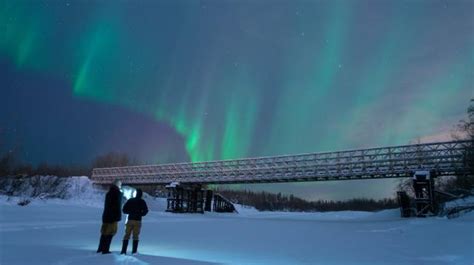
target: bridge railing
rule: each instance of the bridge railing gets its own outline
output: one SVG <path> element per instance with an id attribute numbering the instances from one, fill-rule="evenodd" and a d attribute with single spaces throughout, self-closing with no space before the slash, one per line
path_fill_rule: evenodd
<path id="1" fill-rule="evenodd" d="M 332 152 L 252 158 L 191 163 L 182 163 L 108 168 L 97 168 L 93 170 L 92 180 L 97 183 L 111 183 L 113 179 L 118 178 L 127 183 L 169 183 L 175 181 L 186 183 L 232 183 L 255 182 L 306 181 L 377 178 L 405 177 L 418 169 L 434 169 L 441 175 L 457 174 L 467 170 L 465 158 L 466 148 L 472 148 L 472 141 L 453 141 L 448 142 L 408 145 Z"/>

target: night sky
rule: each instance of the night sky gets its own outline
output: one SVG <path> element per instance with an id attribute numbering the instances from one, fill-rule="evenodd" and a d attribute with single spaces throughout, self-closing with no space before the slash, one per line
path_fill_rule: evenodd
<path id="1" fill-rule="evenodd" d="M 144 163 L 198 161 L 337 150 L 405 144 L 419 140 L 447 140 L 453 126 L 464 117 L 470 98 L 474 98 L 474 1 L 297 1 L 293 0 L 225 1 L 28 1 L 0 0 L 0 152 L 16 148 L 24 162 L 35 164 L 45 161 L 54 164 L 88 164 L 98 155 L 112 151 L 123 152 Z M 348 184 L 334 183 L 305 183 L 252 186 L 275 191 L 294 192 L 307 198 L 347 198 L 364 195 L 376 197 L 392 196 L 394 180 L 371 181 L 355 181 Z"/>

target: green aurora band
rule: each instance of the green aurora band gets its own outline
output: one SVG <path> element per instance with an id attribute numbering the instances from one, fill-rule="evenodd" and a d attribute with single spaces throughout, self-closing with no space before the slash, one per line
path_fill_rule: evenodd
<path id="1" fill-rule="evenodd" d="M 313 152 L 367 146 L 404 144 L 418 137 L 436 133 L 438 127 L 457 120 L 467 97 L 472 97 L 474 59 L 473 38 L 466 36 L 466 41 L 459 49 L 460 55 L 437 61 L 436 75 L 412 76 L 411 58 L 425 49 L 418 44 L 425 41 L 419 32 L 427 28 L 422 14 L 426 11 L 421 3 L 415 3 L 409 14 L 401 5 L 381 13 L 388 17 L 368 35 L 376 41 L 360 48 L 351 41 L 371 28 L 359 25 L 366 15 L 363 9 L 353 2 L 332 1 L 311 3 L 297 0 L 294 16 L 278 20 L 279 14 L 286 12 L 285 6 L 272 6 L 267 12 L 276 14 L 261 17 L 257 14 L 245 15 L 248 10 L 259 9 L 259 5 L 230 3 L 223 15 L 208 18 L 199 2 L 158 6 L 153 14 L 145 14 L 141 17 L 128 15 L 131 3 L 113 5 L 101 2 L 89 5 L 74 2 L 66 8 L 65 3 L 22 1 L 0 1 L 0 54 L 9 58 L 19 70 L 32 70 L 67 79 L 75 97 L 118 106 L 153 117 L 156 121 L 166 123 L 185 139 L 185 148 L 191 161 L 200 161 L 292 153 Z M 282 32 L 267 32 L 273 29 L 258 25 L 239 31 L 246 26 L 245 19 L 275 26 Z M 407 76 L 415 80 L 416 87 L 398 87 Z M 399 108 L 392 113 L 383 112 L 384 105 Z M 270 66 L 264 60 L 271 57 L 280 64 Z M 370 49 L 360 61 L 356 56 L 364 49 Z M 76 22 L 66 28 L 60 21 Z M 402 95 L 411 94 L 408 104 Z M 229 13 L 240 19 L 224 18 Z M 76 10 L 67 14 L 65 8 Z M 157 18 L 149 28 L 151 18 Z M 167 15 L 172 7 L 174 15 Z M 429 64 L 416 67 L 430 68 Z M 284 40 L 283 32 L 290 37 Z M 356 43 L 365 43 L 357 38 Z"/>

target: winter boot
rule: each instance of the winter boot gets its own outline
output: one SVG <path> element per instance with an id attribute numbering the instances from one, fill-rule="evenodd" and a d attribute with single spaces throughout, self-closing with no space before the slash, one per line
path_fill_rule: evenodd
<path id="1" fill-rule="evenodd" d="M 130 240 L 123 240 L 122 249 L 120 254 L 126 254 L 129 241 Z"/>
<path id="2" fill-rule="evenodd" d="M 105 240 L 104 243 L 104 248 L 102 250 L 102 254 L 107 254 L 111 253 L 110 251 L 110 247 L 112 239 L 113 236 L 111 235 L 107 235 Z"/>
<path id="3" fill-rule="evenodd" d="M 138 244 L 139 240 L 133 240 L 133 243 L 132 254 L 136 254 L 137 252 Z"/>
<path id="4" fill-rule="evenodd" d="M 106 236 L 105 235 L 101 235 L 100 240 L 99 247 L 98 245 L 97 253 L 102 252 L 104 247 L 105 243 Z"/>

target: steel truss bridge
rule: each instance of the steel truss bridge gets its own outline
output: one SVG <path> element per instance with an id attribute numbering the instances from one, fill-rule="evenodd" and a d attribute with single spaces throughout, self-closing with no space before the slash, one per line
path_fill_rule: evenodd
<path id="1" fill-rule="evenodd" d="M 312 181 L 346 180 L 388 178 L 411 177 L 415 170 L 435 170 L 438 176 L 457 175 L 472 173 L 473 169 L 468 166 L 473 164 L 467 160 L 472 158 L 474 147 L 474 141 L 452 141 L 450 142 L 441 142 L 354 150 L 331 152 L 238 159 L 191 163 L 181 163 L 103 168 L 94 168 L 92 174 L 91 180 L 97 184 L 110 184 L 115 179 L 119 179 L 125 184 L 149 184 L 162 185 L 177 182 L 184 184 L 214 184 L 237 183 L 266 183 Z"/>

